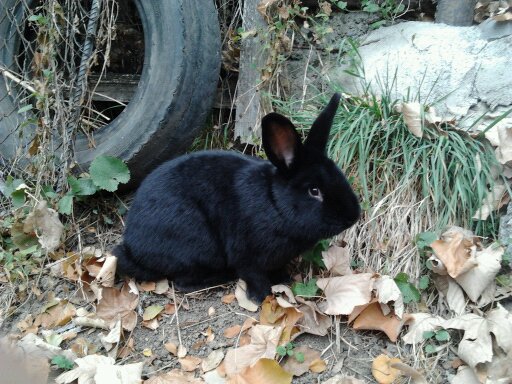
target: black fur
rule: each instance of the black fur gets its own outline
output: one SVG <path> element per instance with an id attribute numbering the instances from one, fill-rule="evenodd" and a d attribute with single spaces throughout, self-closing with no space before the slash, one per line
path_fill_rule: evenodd
<path id="1" fill-rule="evenodd" d="M 163 164 L 149 175 L 140 186 L 128 214 L 123 242 L 115 248 L 114 253 L 118 258 L 119 273 L 143 280 L 151 280 L 168 277 L 183 289 L 197 289 L 229 281 L 238 277 L 245 280 L 251 297 L 261 302 L 268 293 L 277 276 L 282 277 L 287 263 L 314 245 L 318 240 L 336 235 L 355 223 L 359 217 L 360 211 L 358 200 L 339 168 L 325 156 L 327 139 L 340 96 L 336 93 L 315 122 L 307 139 L 303 145 L 292 123 L 280 114 L 272 113 L 262 119 L 263 146 L 270 162 L 228 151 L 203 151 L 180 157 Z M 318 188 L 324 200 L 311 196 L 310 188 Z"/>

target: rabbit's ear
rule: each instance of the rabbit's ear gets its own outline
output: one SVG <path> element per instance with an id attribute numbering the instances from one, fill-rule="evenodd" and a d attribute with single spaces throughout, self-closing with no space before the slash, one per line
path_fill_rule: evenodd
<path id="1" fill-rule="evenodd" d="M 328 104 L 316 119 L 313 124 L 307 137 L 304 144 L 308 148 L 317 150 L 325 153 L 330 130 L 332 125 L 335 114 L 338 107 L 341 96 L 339 93 L 335 93 Z"/>
<path id="2" fill-rule="evenodd" d="M 300 137 L 291 121 L 285 117 L 277 113 L 270 113 L 262 118 L 262 139 L 263 147 L 268 158 L 279 170 L 285 172 L 291 169 L 299 154 L 302 149 L 302 143 Z"/>

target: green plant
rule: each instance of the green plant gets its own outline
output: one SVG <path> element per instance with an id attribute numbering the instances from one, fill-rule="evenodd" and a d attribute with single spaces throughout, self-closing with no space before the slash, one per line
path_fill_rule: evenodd
<path id="1" fill-rule="evenodd" d="M 423 334 L 423 339 L 429 341 L 424 347 L 425 352 L 428 354 L 432 354 L 436 353 L 439 349 L 440 343 L 448 342 L 450 339 L 450 335 L 447 330 L 441 329 L 433 331 L 425 331 Z"/>
<path id="2" fill-rule="evenodd" d="M 294 295 L 298 296 L 307 297 L 315 297 L 318 291 L 318 288 L 316 284 L 317 279 L 313 278 L 306 283 L 302 283 L 296 282 L 293 284 L 291 288 Z"/>
<path id="3" fill-rule="evenodd" d="M 292 342 L 288 342 L 287 344 L 280 346 L 276 347 L 276 352 L 279 356 L 284 357 L 286 356 L 293 357 L 300 363 L 304 362 L 304 355 L 302 352 L 298 352 L 294 351 L 295 346 Z"/>
<path id="4" fill-rule="evenodd" d="M 51 363 L 55 365 L 59 368 L 65 370 L 69 370 L 73 369 L 74 365 L 73 361 L 72 361 L 61 355 L 56 355 L 51 359 Z"/>
<path id="5" fill-rule="evenodd" d="M 325 239 L 319 241 L 312 249 L 302 254 L 302 259 L 320 267 L 325 268 L 322 258 L 322 252 L 328 249 L 330 243 L 330 239 Z"/>
<path id="6" fill-rule="evenodd" d="M 362 0 L 362 9 L 364 12 L 373 13 L 379 14 L 382 20 L 370 24 L 370 28 L 374 29 L 378 28 L 383 25 L 388 21 L 392 21 L 401 14 L 405 11 L 405 6 L 402 1 L 392 0 L 386 0 L 378 2 L 374 0 Z"/>
<path id="7" fill-rule="evenodd" d="M 400 290 L 402 294 L 404 303 L 406 304 L 412 302 L 419 302 L 421 296 L 418 290 L 413 284 L 409 282 L 409 276 L 405 273 L 399 273 L 394 279 L 395 282 Z"/>

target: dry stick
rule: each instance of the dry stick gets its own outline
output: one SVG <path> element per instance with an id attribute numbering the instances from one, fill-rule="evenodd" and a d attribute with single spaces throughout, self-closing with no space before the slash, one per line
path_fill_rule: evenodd
<path id="1" fill-rule="evenodd" d="M 11 72 L 4 68 L 0 67 L 0 73 L 1 73 L 7 78 L 11 80 L 24 88 L 32 93 L 36 93 L 36 91 L 28 82 L 17 77 Z"/>
<path id="2" fill-rule="evenodd" d="M 342 337 L 341 335 L 340 328 L 340 320 L 339 316 L 335 316 L 335 330 L 336 336 L 335 340 L 336 346 L 336 350 L 337 354 L 340 354 L 341 352 L 341 343 L 340 341 Z"/>
<path id="3" fill-rule="evenodd" d="M 174 284 L 175 283 L 171 282 L 171 285 L 173 293 L 173 298 L 175 305 L 176 309 L 175 314 L 177 325 L 177 329 L 179 345 L 182 346 L 182 342 L 181 335 L 179 320 L 179 313 L 178 315 L 179 310 L 179 306 L 180 305 L 176 306 L 177 300 L 176 302 L 176 297 Z"/>

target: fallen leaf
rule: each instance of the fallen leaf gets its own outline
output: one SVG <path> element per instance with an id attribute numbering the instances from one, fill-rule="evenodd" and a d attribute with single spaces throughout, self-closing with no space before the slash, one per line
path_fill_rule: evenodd
<path id="1" fill-rule="evenodd" d="M 323 372 L 326 368 L 327 367 L 325 361 L 320 358 L 319 358 L 317 359 L 316 359 L 312 362 L 311 363 L 309 367 L 310 370 L 315 373 L 319 373 Z"/>
<path id="2" fill-rule="evenodd" d="M 383 275 L 376 278 L 374 284 L 374 288 L 376 292 L 376 296 L 379 303 L 387 304 L 394 301 L 394 307 L 395 313 L 398 317 L 402 317 L 404 310 L 404 304 L 401 291 L 400 290 L 394 279 L 387 275 Z"/>
<path id="3" fill-rule="evenodd" d="M 181 344 L 179 345 L 178 346 L 177 353 L 177 357 L 180 358 L 182 358 L 186 356 L 188 352 L 186 348 Z"/>
<path id="4" fill-rule="evenodd" d="M 403 102 L 395 107 L 398 112 L 403 114 L 403 118 L 406 125 L 409 131 L 415 136 L 419 138 L 423 138 L 422 121 L 423 108 L 420 103 L 416 102 Z"/>
<path id="5" fill-rule="evenodd" d="M 282 368 L 275 360 L 266 358 L 261 358 L 253 365 L 247 368 L 236 376 L 235 383 L 246 384 L 261 383 L 284 384 L 290 384 L 293 376 Z"/>
<path id="6" fill-rule="evenodd" d="M 193 373 L 188 373 L 175 369 L 169 372 L 155 376 L 153 376 L 149 379 L 144 381 L 144 384 L 200 384 L 205 382 L 201 379 L 195 378 Z"/>
<path id="7" fill-rule="evenodd" d="M 240 372 L 246 367 L 252 365 L 262 358 L 273 359 L 276 354 L 276 349 L 278 345 L 283 328 L 263 325 L 255 325 L 249 332 L 251 336 L 251 344 L 234 349 L 230 349 L 226 354 L 225 363 L 225 367 L 227 375 L 232 375 Z"/>
<path id="8" fill-rule="evenodd" d="M 457 373 L 453 378 L 451 382 L 451 384 L 481 384 L 481 382 L 478 378 L 474 371 L 469 366 L 465 365 L 458 368 Z"/>
<path id="9" fill-rule="evenodd" d="M 207 372 L 201 377 L 203 378 L 205 383 L 208 384 L 226 384 L 227 382 L 224 376 L 221 375 L 218 370 L 213 370 L 208 372 Z"/>
<path id="10" fill-rule="evenodd" d="M 59 300 L 56 305 L 49 306 L 41 315 L 41 326 L 46 329 L 53 328 L 58 326 L 62 326 L 70 322 L 73 317 L 76 313 L 76 309 L 73 304 L 70 303 L 66 300 Z"/>
<path id="11" fill-rule="evenodd" d="M 167 279 L 163 279 L 158 281 L 157 280 L 154 292 L 157 294 L 164 294 L 168 292 L 170 288 L 169 283 Z"/>
<path id="12" fill-rule="evenodd" d="M 161 313 L 164 309 L 164 307 L 160 305 L 153 305 L 146 308 L 145 309 L 143 315 L 143 319 L 144 321 L 148 321 L 153 319 Z"/>
<path id="13" fill-rule="evenodd" d="M 131 332 L 135 328 L 137 321 L 137 315 L 134 309 L 137 308 L 139 300 L 139 296 L 130 292 L 129 287 L 125 282 L 121 290 L 107 287 L 103 289 L 102 299 L 99 302 L 96 309 L 97 316 L 110 323 L 116 321 L 117 317 L 121 315 L 122 324 L 123 328 Z"/>
<path id="14" fill-rule="evenodd" d="M 164 344 L 164 348 L 170 353 L 176 356 L 177 354 L 177 345 L 173 342 L 168 342 Z"/>
<path id="15" fill-rule="evenodd" d="M 97 346 L 90 342 L 86 339 L 82 337 L 80 337 L 75 340 L 71 346 L 71 350 L 79 357 L 83 357 L 87 355 L 93 354 L 97 352 L 98 348 Z"/>
<path id="16" fill-rule="evenodd" d="M 501 267 L 501 262 L 504 251 L 503 247 L 493 244 L 481 251 L 476 252 L 475 260 L 476 266 L 470 270 L 462 274 L 458 275 L 455 279 L 473 302 L 477 302 L 479 298 L 488 287 L 493 283 L 495 278 Z M 478 303 L 482 305 L 487 303 Z"/>
<path id="17" fill-rule="evenodd" d="M 280 294 L 276 298 L 280 306 L 284 308 L 295 307 L 297 303 L 297 301 L 292 291 L 288 286 L 281 284 L 277 285 L 271 286 L 272 293 L 276 294 Z"/>
<path id="18" fill-rule="evenodd" d="M 456 315 L 460 315 L 466 312 L 466 299 L 462 289 L 457 283 L 454 279 L 447 275 L 442 276 L 435 276 L 434 283 L 439 292 L 446 297 L 446 299 L 448 306 Z"/>
<path id="19" fill-rule="evenodd" d="M 400 370 L 402 374 L 412 378 L 414 384 L 428 384 L 427 380 L 425 378 L 420 372 L 406 364 L 402 362 L 394 362 L 396 363 L 391 363 L 391 368 L 394 368 Z"/>
<path id="20" fill-rule="evenodd" d="M 185 357 L 178 359 L 179 362 L 183 371 L 190 372 L 195 370 L 201 364 L 202 360 L 201 358 L 194 356 L 189 355 Z"/>
<path id="21" fill-rule="evenodd" d="M 211 327 L 208 327 L 205 332 L 202 332 L 203 335 L 206 336 L 206 342 L 210 343 L 211 342 L 215 339 L 215 335 Z"/>
<path id="22" fill-rule="evenodd" d="M 449 236 L 443 234 L 441 240 L 436 240 L 430 245 L 436 255 L 446 268 L 449 275 L 454 278 L 466 272 L 475 267 L 477 263 L 475 259 L 476 247 L 472 239 L 465 237 L 463 233 L 455 232 Z"/>
<path id="23" fill-rule="evenodd" d="M 507 201 L 503 199 L 507 192 L 507 188 L 503 181 L 500 180 L 494 183 L 492 190 L 488 191 L 486 196 L 482 202 L 481 206 L 473 217 L 473 219 L 480 220 L 487 220 L 491 213 L 501 208 Z"/>
<path id="24" fill-rule="evenodd" d="M 224 358 L 224 354 L 222 350 L 213 350 L 201 363 L 201 367 L 204 373 L 213 370 L 217 368 Z"/>
<path id="25" fill-rule="evenodd" d="M 252 312 L 256 312 L 258 309 L 258 305 L 257 305 L 248 298 L 247 293 L 247 287 L 246 282 L 240 279 L 237 283 L 237 285 L 235 291 L 235 296 L 238 302 L 239 306 L 247 310 Z"/>
<path id="26" fill-rule="evenodd" d="M 232 294 L 225 295 L 221 298 L 221 302 L 225 304 L 231 304 L 235 299 L 236 298 L 234 293 L 230 293 Z"/>
<path id="27" fill-rule="evenodd" d="M 121 337 L 122 332 L 121 327 L 121 320 L 119 319 L 115 324 L 108 334 L 100 334 L 99 337 L 100 341 L 107 352 L 109 357 L 115 358 L 117 357 L 118 347 Z"/>
<path id="28" fill-rule="evenodd" d="M 239 335 L 241 332 L 242 327 L 239 325 L 236 325 L 229 327 L 224 330 L 224 336 L 227 338 L 233 338 Z"/>
<path id="29" fill-rule="evenodd" d="M 326 381 L 322 382 L 322 384 L 365 384 L 365 382 L 356 378 L 339 374 L 332 377 Z"/>
<path id="30" fill-rule="evenodd" d="M 61 239 L 64 228 L 58 217 L 58 213 L 52 208 L 48 208 L 46 200 L 41 200 L 27 217 L 24 222 L 23 231 L 27 233 L 35 232 L 42 247 L 49 252 L 55 251 L 61 244 Z"/>
<path id="31" fill-rule="evenodd" d="M 280 343 L 284 343 L 292 339 L 299 331 L 299 329 L 296 324 L 303 314 L 293 307 L 283 308 L 278 304 L 276 299 L 269 295 L 263 302 L 261 306 L 260 317 L 260 324 L 265 325 L 280 325 L 284 328 L 281 336 Z"/>
<path id="32" fill-rule="evenodd" d="M 142 321 L 141 324 L 144 327 L 153 330 L 155 330 L 159 328 L 159 323 L 157 318 L 153 318 L 153 319 L 145 321 Z"/>
<path id="33" fill-rule="evenodd" d="M 131 355 L 135 350 L 134 344 L 134 340 L 133 338 L 129 338 L 127 342 L 118 350 L 118 355 L 117 357 L 121 359 L 125 359 Z"/>
<path id="34" fill-rule="evenodd" d="M 283 369 L 288 372 L 295 376 L 300 376 L 308 372 L 311 364 L 316 360 L 320 358 L 320 352 L 311 348 L 304 346 L 301 346 L 293 348 L 294 356 L 288 357 L 286 361 L 283 365 Z M 302 362 L 300 362 L 294 357 L 297 353 L 301 353 L 304 358 Z"/>
<path id="35" fill-rule="evenodd" d="M 332 324 L 332 317 L 321 313 L 315 302 L 305 300 L 301 298 L 297 298 L 302 304 L 297 308 L 303 315 L 297 323 L 301 332 L 303 332 L 321 336 L 326 336 Z"/>
<path id="36" fill-rule="evenodd" d="M 393 315 L 384 316 L 384 315 L 378 302 L 372 302 L 365 307 L 357 317 L 352 325 L 353 329 L 358 330 L 375 330 L 384 332 L 392 342 L 396 342 L 402 327 L 402 321 Z"/>
<path id="37" fill-rule="evenodd" d="M 429 313 L 417 313 L 413 314 L 409 314 L 407 319 L 404 324 L 408 326 L 408 333 L 401 338 L 407 344 L 415 344 L 423 341 L 424 340 L 423 336 L 424 332 L 433 331 L 441 327 L 445 320 L 439 316 L 435 316 Z"/>
<path id="38" fill-rule="evenodd" d="M 143 291 L 148 292 L 154 291 L 156 288 L 156 283 L 154 282 L 142 282 L 138 284 L 140 285 L 139 286 Z"/>
<path id="39" fill-rule="evenodd" d="M 318 279 L 317 286 L 324 291 L 326 298 L 326 302 L 320 304 L 320 308 L 325 314 L 334 315 L 347 315 L 351 313 L 356 306 L 366 304 L 371 301 L 371 292 L 373 288 L 373 274 L 369 273 L 362 273 L 336 277 Z"/>
<path id="40" fill-rule="evenodd" d="M 164 313 L 168 315 L 171 315 L 175 313 L 176 309 L 175 304 L 169 303 L 164 305 Z"/>
<path id="41" fill-rule="evenodd" d="M 104 258 L 103 264 L 101 268 L 96 276 L 96 281 L 101 285 L 105 287 L 113 287 L 115 279 L 115 274 L 117 266 L 117 257 L 110 255 Z"/>
<path id="42" fill-rule="evenodd" d="M 489 327 L 489 331 L 494 334 L 497 345 L 506 353 L 508 354 L 512 353 L 512 314 L 503 307 L 503 306 L 498 303 L 496 308 L 492 310 L 487 314 L 486 318 L 488 321 Z"/>
<path id="43" fill-rule="evenodd" d="M 322 252 L 322 259 L 325 265 L 326 269 L 330 272 L 335 276 L 339 276 L 348 275 L 352 274 L 351 264 L 351 260 L 349 250 L 347 246 L 342 247 L 335 245 L 333 245 L 326 250 Z"/>
<path id="44" fill-rule="evenodd" d="M 151 349 L 152 348 L 144 348 L 142 352 L 142 354 L 146 357 L 150 357 L 154 354 L 153 353 Z"/>
<path id="45" fill-rule="evenodd" d="M 56 378 L 55 382 L 59 384 L 71 383 L 77 379 L 79 383 L 122 384 L 139 384 L 141 381 L 143 362 L 121 366 L 116 366 L 113 358 L 97 355 L 90 355 L 74 360 L 78 367 L 63 373 Z"/>
<path id="46" fill-rule="evenodd" d="M 374 359 L 372 363 L 372 374 L 376 380 L 380 384 L 390 384 L 394 382 L 400 375 L 401 371 L 391 366 L 392 364 L 401 362 L 400 358 L 391 358 L 384 354 L 381 354 Z"/>

